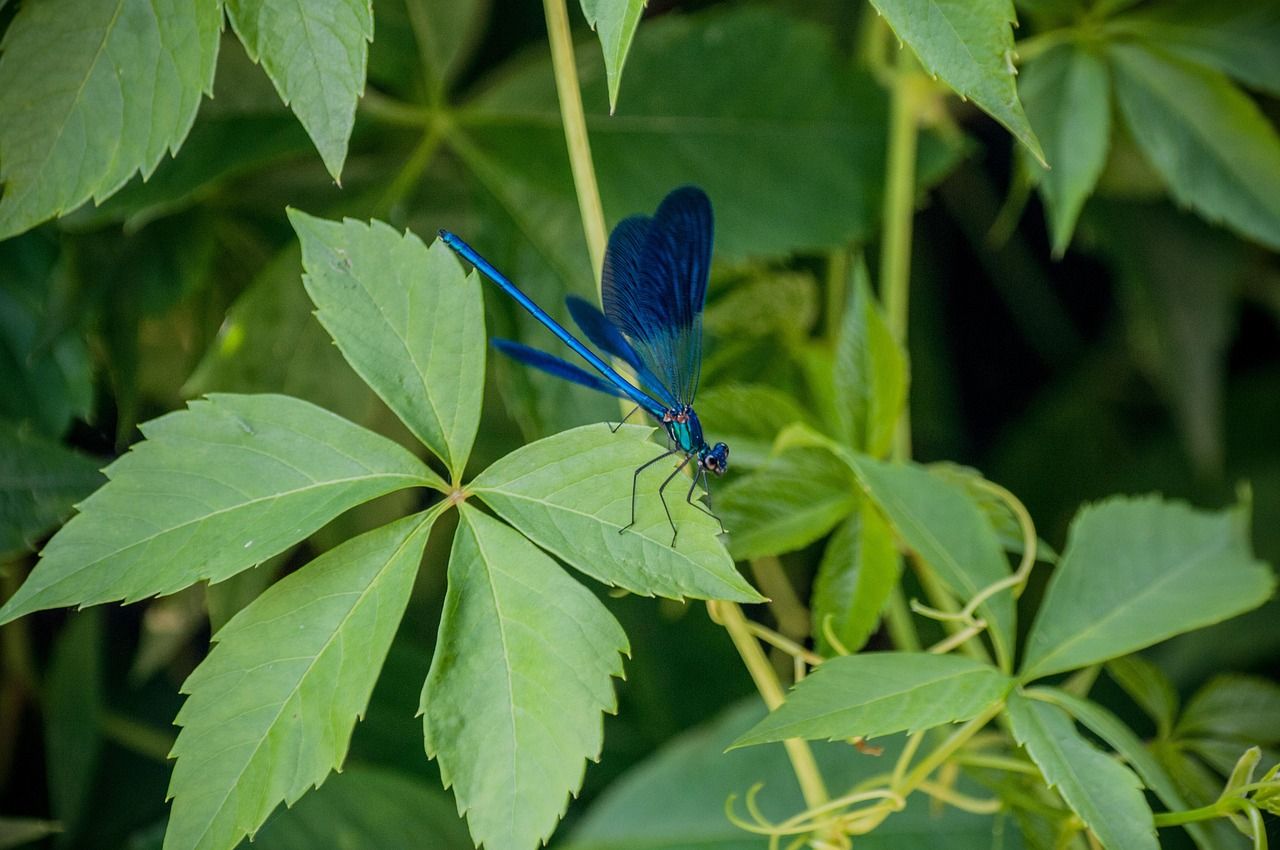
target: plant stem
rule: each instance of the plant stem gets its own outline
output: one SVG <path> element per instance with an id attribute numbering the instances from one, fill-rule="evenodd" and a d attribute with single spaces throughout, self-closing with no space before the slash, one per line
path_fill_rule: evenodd
<path id="1" fill-rule="evenodd" d="M 891 108 L 881 250 L 880 287 L 890 329 L 902 349 L 907 351 L 910 265 L 916 189 L 915 182 L 918 127 L 916 80 L 919 74 L 914 58 L 908 49 L 899 49 L 895 71 L 891 79 Z M 921 645 L 899 582 L 890 593 L 886 616 L 889 630 L 898 648 L 905 651 L 918 651 Z M 895 461 L 907 461 L 911 455 L 909 402 L 902 410 L 895 433 L 891 456 Z M 885 27 L 882 18 L 876 17 L 874 25 L 883 40 Z"/>
<path id="2" fill-rule="evenodd" d="M 899 51 L 897 69 L 892 84 L 885 199 L 883 209 L 883 233 L 881 251 L 881 292 L 890 328 L 895 338 L 905 350 L 908 337 L 908 314 L 912 229 L 916 196 L 915 178 L 918 134 L 917 72 L 914 58 L 904 49 Z M 893 448 L 893 459 L 906 461 L 911 455 L 909 409 L 904 409 L 899 420 Z"/>
<path id="3" fill-rule="evenodd" d="M 718 619 L 725 627 L 767 707 L 772 711 L 784 701 L 783 689 L 773 669 L 757 641 L 751 633 L 741 608 L 736 603 L 720 601 L 707 604 L 713 607 L 713 619 Z M 829 795 L 812 751 L 803 739 L 787 739 L 783 743 L 802 791 L 807 807 L 814 808 L 828 802 Z"/>
<path id="4" fill-rule="evenodd" d="M 599 282 L 606 246 L 606 226 L 591 153 L 575 60 L 570 24 L 565 0 L 543 0 L 552 58 L 552 63 L 571 168 L 593 272 Z"/>
<path id="5" fill-rule="evenodd" d="M 103 736 L 129 750 L 163 764 L 167 762 L 174 744 L 175 737 L 167 731 L 113 712 L 108 712 L 101 719 L 101 728 Z"/>
<path id="6" fill-rule="evenodd" d="M 828 261 L 828 277 L 826 297 L 825 335 L 829 344 L 835 346 L 842 323 L 850 268 L 850 251 L 846 248 L 838 248 L 830 253 Z"/>

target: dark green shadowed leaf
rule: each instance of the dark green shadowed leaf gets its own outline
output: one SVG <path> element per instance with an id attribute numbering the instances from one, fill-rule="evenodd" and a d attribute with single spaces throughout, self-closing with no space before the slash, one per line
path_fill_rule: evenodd
<path id="1" fill-rule="evenodd" d="M 1107 850 L 1159 850 L 1152 813 L 1143 796 L 1139 780 L 1130 770 L 1095 748 L 1080 735 L 1068 714 L 1059 707 L 1015 693 L 1010 695 L 1006 709 L 1014 735 L 1039 767 L 1050 786 L 1055 787 Z"/>
<path id="2" fill-rule="evenodd" d="M 616 108 L 623 67 L 647 0 L 581 0 L 582 10 L 592 28 L 597 32 L 603 51 L 608 83 L 610 112 Z"/>
<path id="3" fill-rule="evenodd" d="M 1129 655 L 1106 662 L 1106 669 L 1111 678 L 1141 707 L 1156 724 L 1158 737 L 1167 738 L 1172 731 L 1173 723 L 1178 711 L 1178 696 L 1171 681 L 1154 663 L 1139 655 Z"/>
<path id="4" fill-rule="evenodd" d="M 1253 558 L 1248 542 L 1245 518 L 1240 508 L 1214 513 L 1196 511 L 1181 503 L 1149 497 L 1138 499 L 1116 498 L 1081 509 L 1072 525 L 1065 552 L 1056 568 L 1029 636 L 1021 675 L 1024 681 L 1125 655 L 1177 634 L 1215 623 L 1260 605 L 1270 597 L 1275 580 L 1267 566 Z"/>
<path id="5" fill-rule="evenodd" d="M 1143 4 L 1128 14 L 1107 22 L 1108 32 L 1131 35 L 1191 61 L 1217 69 L 1250 86 L 1274 95 L 1280 95 L 1280 52 L 1275 48 L 1280 41 L 1280 6 L 1270 0 L 1234 0 L 1228 3 L 1206 3 L 1201 0 L 1167 0 L 1167 2 Z"/>
<path id="6" fill-rule="evenodd" d="M 263 561 L 311 533 L 347 509 L 381 495 L 408 487 L 441 486 L 438 477 L 401 447 L 313 405 L 284 396 L 218 394 L 140 426 L 146 438 L 105 470 L 109 482 L 80 504 L 80 511 L 50 540 L 32 574 L 0 611 L 0 623 L 45 608 L 141 598 L 174 592 L 201 580 L 218 581 Z"/>
<path id="7" fill-rule="evenodd" d="M 37 435 L 25 428 L 16 428 L 0 419 L 0 555 L 34 549 L 38 538 L 71 513 L 73 504 L 86 496 L 104 482 L 97 461 Z"/>
<path id="8" fill-rule="evenodd" d="M 607 115 L 607 81 L 594 43 L 581 43 L 578 64 L 592 147 L 604 207 L 611 222 L 653 208 L 671 187 L 693 181 L 704 188 L 715 205 L 717 257 L 731 258 L 775 256 L 802 249 L 839 245 L 874 232 L 880 211 L 887 118 L 886 94 L 867 73 L 851 72 L 823 28 L 767 5 L 715 9 L 696 15 L 664 15 L 648 24 L 627 58 L 627 91 L 615 116 Z M 533 243 L 567 280 L 561 293 L 591 273 L 578 237 L 580 229 L 552 72 L 542 49 L 536 59 L 514 69 L 465 106 L 457 118 L 468 142 L 457 150 L 468 168 L 520 224 L 523 244 Z M 961 146 L 927 133 L 921 139 L 919 176 L 925 185 L 935 181 L 957 161 Z M 576 251 L 573 267 L 565 261 L 570 247 Z"/>
<path id="9" fill-rule="evenodd" d="M 1016 20 L 1012 0 L 871 0 L 900 40 L 911 47 L 928 73 L 941 78 L 961 96 L 971 100 L 1005 127 L 1039 160 L 1043 161 L 1044 155 L 1019 101 L 1015 82 L 1013 24 Z"/>
<path id="10" fill-rule="evenodd" d="M 707 723 L 683 733 L 623 775 L 606 794 L 596 800 L 566 839 L 565 850 L 769 850 L 768 838 L 744 832 L 725 817 L 726 799 L 734 794 L 737 812 L 743 815 L 742 796 L 757 781 L 764 785 L 757 802 L 766 816 L 778 822 L 807 808 L 791 765 L 782 746 L 760 746 L 724 751 L 765 714 L 759 699 L 753 696 L 731 707 Z M 906 809 L 893 815 L 869 834 L 856 836 L 857 850 L 920 850 L 925 847 L 952 850 L 1022 850 L 1023 841 L 1002 815 L 976 815 L 951 807 L 937 807 L 923 794 L 909 796 Z M 846 743 L 814 742 L 811 747 L 829 788 L 848 789 L 887 771 L 902 752 L 902 736 L 878 739 L 885 752 L 881 757 L 857 756 Z M 961 775 L 956 787 L 963 793 L 982 793 Z"/>
<path id="11" fill-rule="evenodd" d="M 261 62 L 284 102 L 292 108 L 314 142 L 331 176 L 339 181 L 354 120 L 357 100 L 364 90 L 368 43 L 374 37 L 372 0 L 226 0 L 230 21 L 251 59 Z"/>
<path id="12" fill-rule="evenodd" d="M 827 638 L 828 627 L 846 651 L 857 652 L 879 625 L 882 610 L 901 573 L 901 561 L 892 532 L 878 513 L 863 499 L 831 537 L 824 552 L 813 587 L 812 608 L 812 632 L 820 652 L 829 654 L 834 650 Z"/>
<path id="13" fill-rule="evenodd" d="M 1106 162 L 1110 143 L 1111 111 L 1109 71 L 1105 59 L 1088 48 L 1071 45 L 1057 47 L 1027 63 L 1021 72 L 1019 89 L 1029 120 L 1043 142 L 1050 169 L 1032 161 L 1028 165 L 1034 175 L 1044 201 L 1054 254 L 1060 257 L 1069 245 L 1081 210 L 1086 200 L 1092 193 Z"/>
<path id="14" fill-rule="evenodd" d="M 174 801 L 165 838 L 165 850 L 223 850 L 254 834 L 281 801 L 291 805 L 343 764 L 354 723 L 363 712 L 406 606 L 431 527 L 441 511 L 410 516 L 347 541 L 271 587 L 217 632 L 213 650 L 182 686 L 189 697 L 174 722 L 183 727 L 171 754 L 177 758 L 169 792 Z"/>
<path id="15" fill-rule="evenodd" d="M 616 710 L 612 677 L 623 675 L 622 654 L 630 651 L 621 626 L 593 594 L 566 575 L 557 564 L 512 529 L 464 503 L 449 563 L 449 582 L 436 651 L 421 699 L 427 753 L 438 760 L 446 787 L 452 787 L 476 845 L 513 850 L 532 849 L 548 838 L 583 780 L 586 760 L 599 757 L 603 734 L 602 712 Z"/>
<path id="16" fill-rule="evenodd" d="M 857 483 L 845 464 L 829 452 L 818 448 L 800 448 L 786 451 L 772 458 L 759 470 L 742 476 L 718 493 L 716 505 L 729 532 L 728 542 L 730 553 L 739 560 L 794 551 L 825 536 L 853 509 L 858 499 Z"/>
<path id="17" fill-rule="evenodd" d="M 850 458 L 864 487 L 904 543 L 925 561 L 963 602 L 987 587 L 1010 576 L 1009 565 L 991 523 L 963 488 L 914 464 L 888 464 L 860 455 Z M 986 620 L 999 658 L 1004 663 L 1012 662 L 1015 613 L 1011 591 L 1006 590 L 993 595 L 978 607 L 977 614 Z"/>
<path id="18" fill-rule="evenodd" d="M 871 738 L 898 732 L 924 730 L 947 723 L 972 719 L 998 702 L 1007 693 L 1013 682 L 992 666 L 959 656 L 900 652 L 879 652 L 836 657 L 824 662 L 791 690 L 783 704 L 733 744 L 737 747 L 784 740 L 790 738 L 839 740 L 860 736 Z"/>
<path id="19" fill-rule="evenodd" d="M 860 255 L 854 267 L 852 297 L 848 301 L 837 341 L 834 379 L 842 436 L 849 445 L 874 457 L 882 457 L 888 453 L 896 426 L 906 401 L 908 378 L 908 367 L 905 353 L 896 341 L 872 292 L 865 262 Z"/>
<path id="20" fill-rule="evenodd" d="M 1234 674 L 1217 676 L 1198 691 L 1189 701 L 1176 726 L 1176 735 L 1181 738 L 1197 737 L 1235 739 L 1244 744 L 1280 745 L 1280 685 L 1264 678 Z"/>
<path id="21" fill-rule="evenodd" d="M 461 476 L 474 441 L 483 395 L 485 352 L 483 307 L 476 273 L 466 274 L 451 251 L 438 241 L 428 248 L 412 233 L 401 234 L 382 222 L 326 221 L 292 209 L 289 217 L 302 242 L 306 287 L 318 309 L 317 315 L 351 365 L 427 447 L 443 460 L 456 478 Z"/>
<path id="22" fill-rule="evenodd" d="M 203 93 L 211 90 L 223 13 L 219 3 L 153 3 L 146 0 L 52 0 L 20 6 L 0 45 L 0 181 L 5 186 L 0 205 L 0 239 L 23 232 L 39 222 L 74 209 L 92 197 L 99 202 L 112 194 L 139 171 L 149 176 L 166 152 L 176 151 L 190 128 Z"/>
<path id="23" fill-rule="evenodd" d="M 328 779 L 323 786 L 306 794 L 293 807 L 275 811 L 253 840 L 240 844 L 241 850 L 319 850 L 317 843 L 322 835 L 324 847 L 357 850 L 403 850 L 420 847 L 436 850 L 473 850 L 465 825 L 458 817 L 452 799 L 424 781 L 378 767 L 350 767 Z"/>
<path id="24" fill-rule="evenodd" d="M 1138 44 L 1118 43 L 1109 47 L 1119 104 L 1127 126 L 1152 167 L 1162 176 L 1174 198 L 1211 221 L 1224 223 L 1239 233 L 1280 250 L 1280 136 L 1255 103 L 1220 73 Z"/>
<path id="25" fill-rule="evenodd" d="M 708 439 L 727 442 L 731 449 L 731 464 L 735 470 L 756 469 L 767 464 L 771 456 L 774 439 L 786 427 L 797 422 L 812 422 L 813 416 L 788 394 L 771 386 L 754 384 L 721 384 L 699 391 L 697 406 L 700 419 L 712 430 Z"/>
<path id="26" fill-rule="evenodd" d="M 101 745 L 101 722 L 103 711 L 103 633 L 101 611 L 93 610 L 78 613 L 68 621 L 55 644 L 47 677 L 44 684 L 43 717 L 48 770 L 49 791 L 53 814 L 61 825 L 66 838 L 84 835 L 86 811 L 92 802 Z"/>
<path id="27" fill-rule="evenodd" d="M 1060 707 L 1104 741 L 1134 770 L 1144 783 L 1172 812 L 1192 807 L 1165 768 L 1133 731 L 1115 715 L 1099 704 L 1051 687 L 1037 687 L 1026 690 L 1026 694 Z M 1220 845 L 1216 844 L 1205 824 L 1193 822 L 1184 826 L 1202 850 L 1218 850 Z"/>
<path id="28" fill-rule="evenodd" d="M 718 521 L 685 501 L 691 481 L 678 475 L 664 493 L 678 532 L 676 545 L 671 547 L 671 529 L 656 490 L 678 463 L 676 456 L 648 468 L 640 477 L 636 489 L 636 524 L 622 533 L 630 518 L 634 470 L 662 453 L 662 447 L 650 441 L 651 428 L 624 425 L 616 434 L 600 423 L 567 431 L 520 448 L 487 468 L 466 488 L 535 543 L 595 579 L 644 595 L 722 599 L 753 603 L 762 599 L 740 575 L 717 536 L 721 530 Z"/>

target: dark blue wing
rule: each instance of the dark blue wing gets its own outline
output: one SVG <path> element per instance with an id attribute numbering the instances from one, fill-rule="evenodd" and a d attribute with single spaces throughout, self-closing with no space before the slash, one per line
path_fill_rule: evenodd
<path id="1" fill-rule="evenodd" d="M 644 363 L 680 403 L 691 403 L 696 393 L 701 365 L 701 318 L 710 266 L 714 225 L 710 201 L 699 188 L 688 186 L 676 189 L 665 198 L 652 218 L 638 216 L 625 219 L 611 234 L 603 271 L 602 300 L 606 317 L 626 336 Z"/>
<path id="2" fill-rule="evenodd" d="M 562 359 L 522 344 L 504 339 L 492 339 L 493 345 L 503 353 L 513 359 L 539 369 L 555 376 L 609 395 L 626 398 L 623 392 L 612 384 Z"/>
<path id="3" fill-rule="evenodd" d="M 678 401 L 653 373 L 617 327 L 613 325 L 599 309 L 581 297 L 571 295 L 566 298 L 567 307 L 575 322 L 589 340 L 598 348 L 626 362 L 644 387 L 654 394 L 670 408 L 677 407 Z"/>

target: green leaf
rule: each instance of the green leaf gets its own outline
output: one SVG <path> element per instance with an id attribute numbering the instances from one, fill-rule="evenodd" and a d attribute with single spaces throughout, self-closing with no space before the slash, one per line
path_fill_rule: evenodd
<path id="1" fill-rule="evenodd" d="M 873 5 L 901 40 L 910 46 L 928 73 L 941 78 L 962 97 L 971 100 L 1010 131 L 1039 161 L 1044 162 L 1044 154 L 1018 100 L 1013 62 L 1014 44 L 1011 24 L 1017 22 L 1012 0 L 872 0 Z"/>
<path id="2" fill-rule="evenodd" d="M 184 683 L 182 691 L 190 695 L 174 722 L 183 727 L 171 752 L 177 761 L 168 793 L 174 801 L 165 838 L 165 848 L 229 848 L 256 832 L 281 800 L 290 805 L 342 765 L 357 716 L 362 715 L 406 606 L 431 528 L 440 508 L 404 519 L 349 540 L 276 583 L 217 632 L 213 650 Z"/>
<path id="3" fill-rule="evenodd" d="M 713 424 L 715 439 L 725 441 L 731 448 L 734 469 L 756 469 L 767 464 L 771 456 L 774 439 L 786 427 L 796 422 L 811 422 L 812 417 L 792 396 L 767 384 L 716 384 L 698 393 L 697 404 L 700 420 Z"/>
<path id="4" fill-rule="evenodd" d="M 303 244 L 304 282 L 318 309 L 318 317 L 352 366 L 425 445 L 444 461 L 457 480 L 465 466 L 477 430 L 483 394 L 485 353 L 483 306 L 476 272 L 466 275 L 450 250 L 437 240 L 429 249 L 413 233 L 401 234 L 381 222 L 329 222 L 292 209 L 288 215 Z"/>
<path id="5" fill-rule="evenodd" d="M 983 589 L 1010 576 L 1009 566 L 992 525 L 964 489 L 914 464 L 888 464 L 858 454 L 849 458 L 862 484 L 902 541 L 921 558 L 962 601 L 970 599 Z M 998 656 L 1004 664 L 1012 661 L 1015 614 L 1011 591 L 1001 591 L 978 606 L 977 612 L 987 623 Z"/>
<path id="6" fill-rule="evenodd" d="M 261 63 L 285 103 L 291 107 L 314 142 L 331 176 L 339 182 L 355 117 L 356 103 L 364 88 L 368 46 L 373 36 L 373 12 L 371 0 L 309 0 L 301 3 L 290 0 L 226 0 L 230 21 L 251 59 Z"/>
<path id="7" fill-rule="evenodd" d="M 654 429 L 627 425 L 614 434 L 602 423 L 570 430 L 522 447 L 502 458 L 479 475 L 467 489 L 541 547 L 595 579 L 643 595 L 721 599 L 753 603 L 762 599 L 739 574 L 717 536 L 720 523 L 684 500 L 689 487 L 677 481 L 663 494 L 678 531 L 677 546 L 671 546 L 671 529 L 656 490 L 678 461 L 656 464 L 641 475 L 636 486 L 635 525 L 623 531 L 631 516 L 633 472 L 662 452 L 659 446 L 647 439 Z"/>
<path id="8" fill-rule="evenodd" d="M 1236 739 L 1243 742 L 1270 745 L 1280 744 L 1280 685 L 1264 678 L 1234 674 L 1216 676 L 1197 692 L 1189 701 L 1176 726 L 1175 735 L 1180 738 L 1199 737 Z"/>
<path id="9" fill-rule="evenodd" d="M 1118 100 L 1127 125 L 1152 167 L 1163 177 L 1175 199 L 1214 222 L 1222 222 L 1243 235 L 1280 250 L 1280 136 L 1255 103 L 1219 73 L 1140 45 L 1117 43 L 1109 47 Z"/>
<path id="10" fill-rule="evenodd" d="M 0 45 L 0 163 L 4 194 L 0 201 L 0 240 L 22 232 L 41 221 L 74 209 L 91 197 L 98 202 L 111 195 L 139 170 L 149 176 L 167 151 L 176 152 L 190 128 L 203 93 L 211 90 L 223 13 L 219 3 L 179 3 L 162 8 L 146 0 L 54 0 L 21 6 Z"/>
<path id="11" fill-rule="evenodd" d="M 1054 256 L 1061 257 L 1070 243 L 1081 210 L 1094 189 L 1106 163 L 1110 142 L 1111 118 L 1110 77 L 1107 65 L 1102 57 L 1086 47 L 1064 45 L 1053 49 L 1027 63 L 1021 71 L 1019 90 L 1029 119 L 1044 147 L 1051 169 L 1034 162 L 1029 164 L 1044 200 Z"/>
<path id="12" fill-rule="evenodd" d="M 43 715 L 50 798 L 53 812 L 68 838 L 83 833 L 87 808 L 91 805 L 101 745 L 100 725 L 103 712 L 103 631 L 100 611 L 78 613 L 68 621 L 55 644 L 44 688 Z"/>
<path id="13" fill-rule="evenodd" d="M 592 28 L 597 32 L 603 50 L 609 91 L 610 113 L 616 109 L 618 94 L 623 67 L 647 0 L 581 0 L 582 10 Z"/>
<path id="14" fill-rule="evenodd" d="M 73 504 L 86 496 L 104 481 L 96 461 L 37 435 L 25 428 L 17 428 L 0 419 L 0 555 L 34 549 L 38 538 L 70 514 Z"/>
<path id="15" fill-rule="evenodd" d="M 46 608 L 142 598 L 174 592 L 201 580 L 219 581 L 264 560 L 305 537 L 348 508 L 387 493 L 414 486 L 440 486 L 438 478 L 400 446 L 310 404 L 283 396 L 213 395 L 141 426 L 146 439 L 104 470 L 110 481 L 81 504 L 79 512 L 50 540 L 30 577 L 0 610 L 0 623 Z"/>
<path id="16" fill-rule="evenodd" d="M 1057 688 L 1036 687 L 1027 689 L 1026 694 L 1038 700 L 1054 704 L 1065 710 L 1115 750 L 1133 769 L 1151 791 L 1155 793 L 1171 812 L 1192 808 L 1162 764 L 1147 748 L 1132 730 L 1110 711 L 1095 702 L 1075 696 Z M 1204 824 L 1193 822 L 1184 825 L 1199 846 L 1207 850 L 1216 846 Z"/>
<path id="17" fill-rule="evenodd" d="M 631 50 L 627 64 L 628 95 L 615 117 L 607 114 L 607 82 L 592 44 L 581 44 L 578 64 L 592 147 L 604 207 L 611 221 L 654 208 L 671 186 L 697 181 L 715 202 L 717 255 L 723 258 L 778 256 L 802 249 L 839 245 L 874 232 L 881 210 L 888 100 L 870 74 L 851 72 L 824 28 L 767 5 L 719 9 L 696 15 L 666 15 L 654 20 Z M 462 133 L 452 141 L 468 168 L 518 223 L 520 252 L 527 253 L 531 240 L 554 274 L 565 279 L 556 297 L 593 278 L 584 250 L 551 66 L 539 52 L 539 61 L 524 64 L 468 103 L 457 116 Z M 935 181 L 956 162 L 961 146 L 928 133 L 921 138 L 919 174 L 925 185 Z M 515 279 L 517 267 L 498 266 Z"/>
<path id="18" fill-rule="evenodd" d="M 370 50 L 368 65 L 368 79 L 381 91 L 395 95 L 404 100 L 415 100 L 421 96 L 421 83 L 426 82 L 430 97 L 442 97 L 461 72 L 465 70 L 488 26 L 491 0 L 380 0 L 375 11 L 375 39 Z"/>
<path id="19" fill-rule="evenodd" d="M 421 780 L 378 767 L 357 766 L 332 776 L 319 788 L 306 794 L 292 808 L 276 810 L 251 842 L 240 845 L 246 850 L 316 850 L 319 835 L 325 847 L 367 850 L 401 850 L 412 847 L 429 847 L 433 850 L 473 850 L 464 824 L 457 816 L 451 800 Z"/>
<path id="20" fill-rule="evenodd" d="M 829 654 L 832 649 L 826 636 L 828 626 L 846 651 L 855 652 L 861 648 L 878 626 L 884 606 L 897 583 L 901 570 L 901 560 L 891 531 L 879 514 L 863 501 L 838 528 L 827 544 L 815 578 L 811 602 L 813 636 L 820 651 Z"/>
<path id="21" fill-rule="evenodd" d="M 760 746 L 724 751 L 765 714 L 759 699 L 754 697 L 741 701 L 712 720 L 671 740 L 612 784 L 608 793 L 597 798 L 569 835 L 565 850 L 767 850 L 768 838 L 746 833 L 725 817 L 726 798 L 735 795 L 737 813 L 742 814 L 741 797 L 755 781 L 765 784 L 757 802 L 767 817 L 779 822 L 807 808 L 792 767 L 782 746 Z M 856 838 L 859 850 L 902 850 L 925 847 L 944 847 L 948 850 L 1020 849 L 1016 834 L 1001 816 L 975 815 L 950 806 L 938 810 L 924 794 L 908 796 L 906 809 L 887 819 L 871 833 Z M 904 738 L 897 736 L 878 740 L 885 753 L 879 758 L 853 757 L 846 743 L 815 742 L 810 746 L 829 788 L 852 788 L 884 772 L 900 755 Z M 962 775 L 955 786 L 963 793 L 976 794 L 976 786 Z"/>
<path id="22" fill-rule="evenodd" d="M 1096 749 L 1080 735 L 1068 714 L 1059 707 L 1015 693 L 1010 695 L 1006 709 L 1014 735 L 1039 767 L 1050 786 L 1055 788 L 1107 850 L 1158 850 L 1153 815 L 1143 796 L 1138 778 L 1128 769 Z"/>
<path id="23" fill-rule="evenodd" d="M 510 528 L 464 503 L 449 563 L 449 583 L 435 656 L 421 696 L 426 751 L 439 762 L 446 787 L 453 787 L 460 812 L 466 812 L 473 841 L 491 848 L 533 848 L 546 841 L 584 778 L 585 760 L 599 757 L 603 733 L 602 712 L 617 709 L 611 677 L 623 675 L 621 654 L 630 652 L 621 626 L 593 594 L 570 578 L 549 558 Z"/>
<path id="24" fill-rule="evenodd" d="M 718 505 L 729 534 L 728 547 L 735 560 L 743 560 L 797 550 L 823 537 L 853 510 L 858 500 L 857 484 L 847 467 L 827 451 L 817 448 L 802 448 L 786 451 L 774 457 L 761 469 L 738 478 L 719 495 Z"/>
<path id="25" fill-rule="evenodd" d="M 990 488 L 990 484 L 978 470 L 958 464 L 944 461 L 927 465 L 929 472 L 934 475 L 961 487 L 978 506 L 994 528 L 1001 545 L 1006 552 L 1021 555 L 1025 552 L 1024 532 L 1018 517 L 1008 502 Z M 1054 549 L 1042 539 L 1036 539 L 1036 560 L 1054 564 L 1058 557 Z"/>
<path id="26" fill-rule="evenodd" d="M 854 269 L 852 298 L 848 299 L 837 340 L 834 379 L 842 436 L 850 446 L 874 457 L 884 457 L 889 451 L 897 424 L 906 401 L 908 378 L 906 354 L 895 339 L 872 292 L 864 259 L 859 255 Z"/>
<path id="27" fill-rule="evenodd" d="M 93 374 L 88 350 L 78 330 L 66 328 L 70 322 L 61 315 L 66 310 L 58 304 L 70 282 L 66 260 L 57 241 L 40 232 L 0 243 L 0 267 L 6 271 L 0 277 L 0 416 L 19 424 L 30 423 L 49 436 L 61 436 L 75 417 L 88 418 L 93 400 Z"/>
<path id="28" fill-rule="evenodd" d="M 1217 622 L 1263 604 L 1273 592 L 1274 578 L 1266 565 L 1252 558 L 1241 508 L 1214 513 L 1196 511 L 1181 503 L 1151 498 L 1116 498 L 1083 508 L 1072 523 L 1065 552 L 1055 570 L 1029 636 L 1021 676 L 1025 681 L 1126 655 L 1177 634 Z"/>
<path id="29" fill-rule="evenodd" d="M 1131 35 L 1191 61 L 1217 69 L 1252 87 L 1280 96 L 1280 55 L 1275 48 L 1280 35 L 1280 8 L 1270 0 L 1234 0 L 1230 3 L 1204 3 L 1199 0 L 1171 0 L 1163 3 L 1145 5 L 1106 24 L 1109 33 Z"/>
<path id="30" fill-rule="evenodd" d="M 1170 735 L 1179 706 L 1177 693 L 1172 683 L 1158 666 L 1139 655 L 1130 655 L 1108 661 L 1106 670 L 1121 687 L 1156 723 L 1158 737 L 1166 738 Z"/>
<path id="31" fill-rule="evenodd" d="M 838 740 L 860 736 L 871 738 L 902 731 L 913 732 L 973 718 L 995 705 L 1008 693 L 1013 681 L 990 665 L 959 656 L 901 652 L 879 652 L 835 657 L 823 663 L 793 688 L 782 705 L 735 742 L 733 746 L 745 746 L 794 738 Z"/>

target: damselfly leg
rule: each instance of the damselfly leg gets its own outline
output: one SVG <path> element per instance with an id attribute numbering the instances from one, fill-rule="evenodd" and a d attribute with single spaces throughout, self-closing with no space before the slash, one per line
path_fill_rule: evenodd
<path id="1" fill-rule="evenodd" d="M 669 449 L 636 469 L 633 475 L 633 482 L 631 502 L 631 515 L 629 523 L 619 529 L 619 533 L 623 533 L 635 524 L 635 511 L 637 492 L 638 477 L 645 469 L 675 453 L 674 450 Z"/>
<path id="2" fill-rule="evenodd" d="M 689 504 L 716 520 L 720 524 L 721 534 L 726 532 L 723 522 L 710 506 L 710 492 L 707 486 L 706 469 L 700 467 L 698 474 L 693 476 L 686 500 Z M 702 481 L 706 495 L 707 505 L 703 504 L 701 500 L 694 501 L 693 497 L 695 489 L 699 480 Z"/>
<path id="3" fill-rule="evenodd" d="M 640 409 L 638 406 L 632 408 L 632 410 L 625 415 L 622 420 L 615 425 L 608 423 L 611 433 L 616 433 L 629 418 Z"/>
<path id="4" fill-rule="evenodd" d="M 669 522 L 673 531 L 673 535 L 671 545 L 674 549 L 678 531 L 670 512 L 669 507 L 665 501 L 664 490 L 669 484 L 685 467 L 695 456 L 689 453 L 664 481 L 657 491 Z"/>

